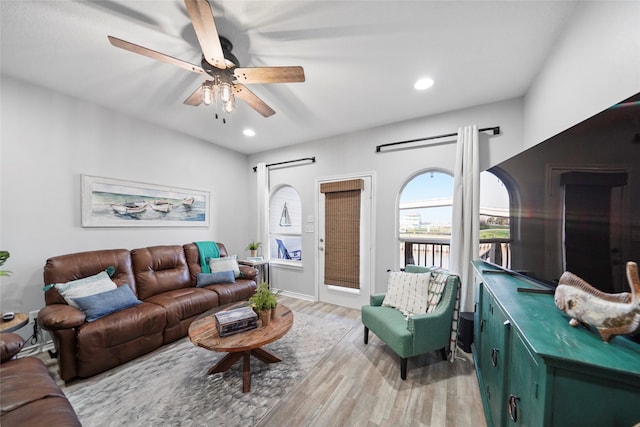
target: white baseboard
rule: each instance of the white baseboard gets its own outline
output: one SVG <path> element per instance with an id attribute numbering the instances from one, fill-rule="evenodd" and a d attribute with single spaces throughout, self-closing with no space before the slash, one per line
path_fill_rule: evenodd
<path id="1" fill-rule="evenodd" d="M 279 294 L 281 295 L 294 298 L 312 302 L 317 302 L 317 301 L 314 296 L 310 295 L 302 294 L 289 291 L 284 291 L 284 290 Z"/>

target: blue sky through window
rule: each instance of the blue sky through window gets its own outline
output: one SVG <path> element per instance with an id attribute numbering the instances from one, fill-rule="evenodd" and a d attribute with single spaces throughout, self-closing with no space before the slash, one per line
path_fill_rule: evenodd
<path id="1" fill-rule="evenodd" d="M 411 179 L 402 190 L 400 204 L 411 202 L 422 202 L 436 199 L 453 198 L 453 176 L 443 172 L 433 171 L 427 171 Z M 509 197 L 506 188 L 500 179 L 490 172 L 481 172 L 480 199 L 481 213 L 483 207 L 504 209 L 508 217 L 509 203 Z M 420 209 L 401 209 L 400 214 L 401 223 L 404 216 L 416 214 L 420 214 L 421 223 L 435 225 L 451 225 L 452 206 L 440 206 Z"/>
<path id="2" fill-rule="evenodd" d="M 453 197 L 453 177 L 445 173 L 435 171 L 423 173 L 417 176 L 407 183 L 401 194 L 400 203 L 423 201 L 442 198 Z M 425 209 L 403 209 L 401 212 L 401 218 L 403 215 L 419 213 L 423 221 L 427 221 L 435 225 L 451 225 L 451 220 L 452 210 L 451 206 L 444 206 Z"/>

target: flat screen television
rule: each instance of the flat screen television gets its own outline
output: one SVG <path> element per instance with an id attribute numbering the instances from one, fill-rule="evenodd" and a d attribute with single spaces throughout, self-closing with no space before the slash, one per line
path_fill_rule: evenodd
<path id="1" fill-rule="evenodd" d="M 570 271 L 604 292 L 613 293 L 631 291 L 626 276 L 626 262 L 633 261 L 640 264 L 640 93 L 497 165 L 489 170 L 501 178 L 509 188 L 511 208 L 511 268 L 554 287 L 563 271 Z"/>

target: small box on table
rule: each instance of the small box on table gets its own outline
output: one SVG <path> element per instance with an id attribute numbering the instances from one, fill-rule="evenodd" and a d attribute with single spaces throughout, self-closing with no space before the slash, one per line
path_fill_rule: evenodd
<path id="1" fill-rule="evenodd" d="M 215 313 L 216 323 L 219 337 L 222 337 L 249 330 L 257 328 L 257 314 L 249 307 L 242 307 L 240 308 Z"/>

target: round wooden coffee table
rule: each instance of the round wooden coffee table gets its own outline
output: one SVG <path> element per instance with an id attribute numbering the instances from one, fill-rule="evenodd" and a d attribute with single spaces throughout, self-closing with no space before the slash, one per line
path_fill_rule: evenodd
<path id="1" fill-rule="evenodd" d="M 26 313 L 15 313 L 14 317 L 11 321 L 6 321 L 0 320 L 0 332 L 12 332 L 17 330 L 21 328 L 27 324 L 30 316 Z"/>
<path id="2" fill-rule="evenodd" d="M 188 332 L 189 338 L 192 343 L 208 350 L 229 353 L 208 370 L 207 374 L 224 372 L 231 368 L 238 360 L 243 359 L 243 392 L 249 392 L 251 384 L 250 360 L 251 354 L 266 363 L 274 363 L 282 361 L 280 357 L 261 347 L 277 340 L 283 336 L 291 329 L 293 322 L 293 314 L 290 309 L 280 303 L 277 307 L 275 316 L 267 326 L 261 326 L 252 330 L 223 337 L 218 335 L 214 313 L 240 307 L 247 304 L 245 302 L 230 305 L 222 308 L 218 307 L 208 311 L 190 325 Z"/>

